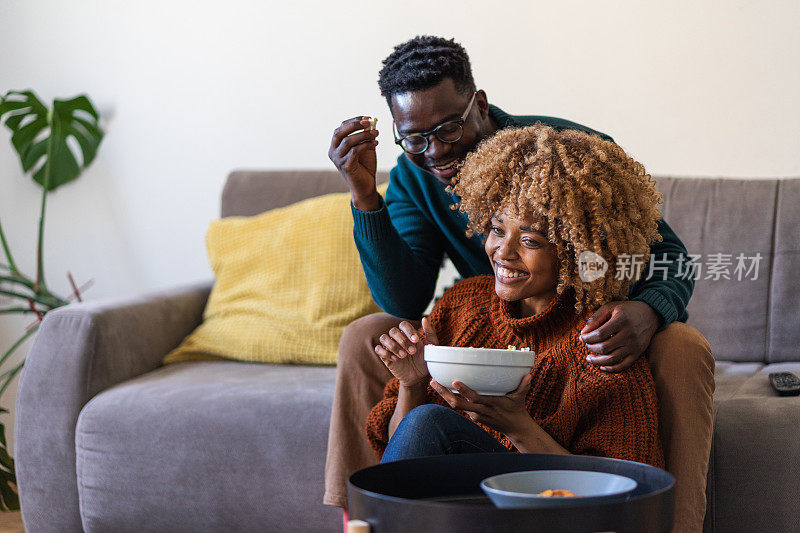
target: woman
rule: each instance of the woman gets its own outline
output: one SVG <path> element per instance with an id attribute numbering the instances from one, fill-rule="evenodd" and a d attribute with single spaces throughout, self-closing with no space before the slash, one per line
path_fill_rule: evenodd
<path id="1" fill-rule="evenodd" d="M 616 275 L 626 256 L 648 260 L 649 244 L 658 237 L 657 226 L 660 197 L 650 176 L 617 145 L 587 133 L 536 126 L 504 130 L 486 141 L 466 159 L 452 190 L 461 198 L 460 209 L 468 215 L 470 231 L 482 234 L 495 275 L 466 279 L 444 293 L 419 332 L 407 321 L 383 335 L 374 350 L 395 377 L 386 386 L 384 399 L 374 407 L 366 423 L 369 440 L 384 462 L 429 455 L 491 451 L 598 455 L 638 461 L 663 467 L 663 455 L 658 435 L 655 387 L 644 357 L 622 373 L 605 373 L 586 359 L 593 355 L 577 337 L 590 314 L 605 302 L 624 299 L 637 276 Z M 459 381 L 452 384 L 459 394 L 430 379 L 422 353 L 425 343 L 492 348 L 528 347 L 536 353 L 534 367 L 515 391 L 501 397 L 480 396 Z M 597 267 L 603 265 L 598 256 L 608 262 L 607 271 L 587 270 L 587 257 Z"/>

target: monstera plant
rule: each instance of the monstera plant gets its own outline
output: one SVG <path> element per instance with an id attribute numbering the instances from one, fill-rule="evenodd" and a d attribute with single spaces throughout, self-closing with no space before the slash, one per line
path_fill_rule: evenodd
<path id="1" fill-rule="evenodd" d="M 76 286 L 72 276 L 68 275 L 72 290 L 71 296 L 62 297 L 49 290 L 44 276 L 43 239 L 46 204 L 48 193 L 76 179 L 94 159 L 103 137 L 98 114 L 88 97 L 82 95 L 66 100 L 55 100 L 49 108 L 31 90 L 21 91 L 10 91 L 0 98 L 0 119 L 11 132 L 11 142 L 20 159 L 23 172 L 42 188 L 41 210 L 39 219 L 35 276 L 29 276 L 21 271 L 14 259 L 2 228 L 2 213 L 0 213 L 0 240 L 4 255 L 0 259 L 0 315 L 22 314 L 32 316 L 33 322 L 26 330 L 0 357 L 0 397 L 21 370 L 24 363 L 10 364 L 10 357 L 37 329 L 46 313 L 75 299 L 80 300 L 81 288 Z M 0 510 L 19 510 L 14 463 L 7 449 L 4 424 L 0 424 Z M 0 413 L 9 411 L 0 407 Z"/>

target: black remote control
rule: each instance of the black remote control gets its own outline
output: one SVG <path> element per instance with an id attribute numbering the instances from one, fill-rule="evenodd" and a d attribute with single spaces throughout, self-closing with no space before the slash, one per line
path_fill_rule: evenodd
<path id="1" fill-rule="evenodd" d="M 769 377 L 771 385 L 780 396 L 793 396 L 800 395 L 800 379 L 794 374 L 790 372 L 776 372 L 769 374 Z"/>

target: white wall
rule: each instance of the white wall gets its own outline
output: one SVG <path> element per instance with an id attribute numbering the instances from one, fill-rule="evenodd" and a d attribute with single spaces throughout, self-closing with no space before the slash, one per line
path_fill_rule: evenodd
<path id="1" fill-rule="evenodd" d="M 377 90 L 377 71 L 392 46 L 417 34 L 431 33 L 458 39 L 470 53 L 477 85 L 487 91 L 490 100 L 510 113 L 555 115 L 575 120 L 609 133 L 655 174 L 751 177 L 800 176 L 800 3 L 795 0 L 760 0 L 642 2 L 510 1 L 495 3 L 456 0 L 387 2 L 129 1 L 0 0 L 0 91 L 31 87 L 47 100 L 87 92 L 106 117 L 107 135 L 95 164 L 78 180 L 50 197 L 46 237 L 47 269 L 52 287 L 66 292 L 67 269 L 81 282 L 93 277 L 95 285 L 86 297 L 95 299 L 148 290 L 211 277 L 203 248 L 207 223 L 218 215 L 219 196 L 226 173 L 233 168 L 333 168 L 326 156 L 332 130 L 344 119 L 361 113 L 378 116 L 384 124 L 379 165 L 389 169 L 397 154 L 390 140 L 389 113 Z M 4 127 L 0 131 L 0 218 L 19 262 L 32 273 L 39 190 L 21 172 Z M 9 345 L 26 322 L 0 317 L 0 350 Z M 13 390 L 0 403 L 12 407 Z"/>

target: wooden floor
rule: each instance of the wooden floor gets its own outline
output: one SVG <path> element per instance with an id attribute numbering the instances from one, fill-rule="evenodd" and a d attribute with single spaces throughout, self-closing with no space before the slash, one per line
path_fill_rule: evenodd
<path id="1" fill-rule="evenodd" d="M 0 512 L 0 532 L 5 533 L 24 533 L 24 530 L 22 522 L 21 514 L 18 510 L 17 512 Z"/>

